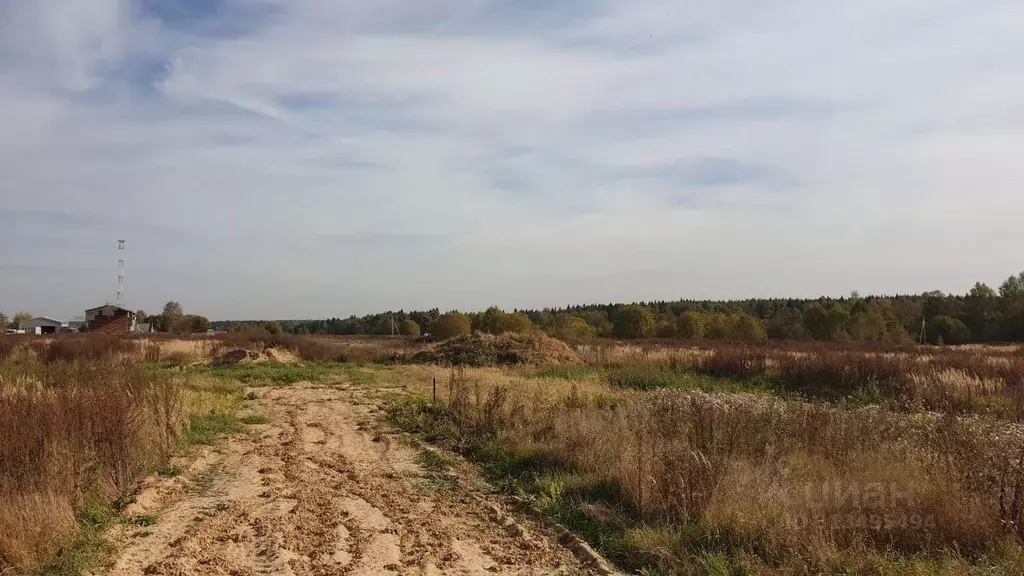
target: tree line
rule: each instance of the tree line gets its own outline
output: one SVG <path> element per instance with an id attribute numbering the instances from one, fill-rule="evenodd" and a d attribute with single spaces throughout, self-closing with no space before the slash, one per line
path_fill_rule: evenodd
<path id="1" fill-rule="evenodd" d="M 979 281 L 965 294 L 946 294 L 936 291 L 913 295 L 861 296 L 855 292 L 848 297 L 805 299 L 781 298 L 728 301 L 705 301 L 687 300 L 584 305 L 506 312 L 496 307 L 473 313 L 450 312 L 442 315 L 441 310 L 385 312 L 358 317 L 280 321 L 273 324 L 282 331 L 295 334 L 445 336 L 476 331 L 494 333 L 540 331 L 568 340 L 586 340 L 596 338 L 656 338 L 698 340 L 807 340 L 901 344 L 923 341 L 934 344 L 959 344 L 973 342 L 1024 341 L 1024 272 L 1006 279 L 997 290 Z M 266 321 L 212 323 L 215 329 L 266 329 Z"/>

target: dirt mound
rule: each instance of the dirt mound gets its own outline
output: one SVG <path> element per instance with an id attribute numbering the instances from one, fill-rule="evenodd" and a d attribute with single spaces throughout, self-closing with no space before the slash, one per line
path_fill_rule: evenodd
<path id="1" fill-rule="evenodd" d="M 275 348 L 267 348 L 263 350 L 253 350 L 237 349 L 231 350 L 215 358 L 210 365 L 215 367 L 230 366 L 240 364 L 267 363 L 282 363 L 286 364 L 298 362 L 298 358 L 294 354 L 287 350 Z"/>
<path id="2" fill-rule="evenodd" d="M 496 336 L 480 333 L 453 338 L 439 344 L 432 352 L 435 361 L 444 364 L 478 366 L 527 364 L 532 365 L 562 363 L 581 363 L 580 359 L 566 343 L 540 333 L 526 335 L 509 333 Z"/>

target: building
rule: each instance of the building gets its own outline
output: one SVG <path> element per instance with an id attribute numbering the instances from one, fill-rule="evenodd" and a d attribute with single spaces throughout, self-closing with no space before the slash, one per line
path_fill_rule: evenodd
<path id="1" fill-rule="evenodd" d="M 149 333 L 153 332 L 152 323 L 146 323 L 138 322 L 135 326 L 134 332 L 141 333 Z"/>
<path id="2" fill-rule="evenodd" d="M 41 316 L 32 319 L 28 321 L 22 322 L 20 328 L 27 334 L 55 334 L 63 331 L 64 326 L 64 322 L 49 317 Z"/>
<path id="3" fill-rule="evenodd" d="M 76 317 L 72 317 L 67 323 L 67 330 L 70 332 L 81 332 L 85 331 L 87 327 L 87 323 L 84 316 L 80 316 Z"/>
<path id="4" fill-rule="evenodd" d="M 86 310 L 85 320 L 88 332 L 94 332 L 112 334 L 122 334 L 132 332 L 135 326 L 135 314 L 130 310 L 109 304 L 95 308 Z"/>

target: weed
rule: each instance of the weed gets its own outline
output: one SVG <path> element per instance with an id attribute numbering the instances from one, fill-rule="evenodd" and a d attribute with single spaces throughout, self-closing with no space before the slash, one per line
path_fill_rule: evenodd
<path id="1" fill-rule="evenodd" d="M 175 466 L 164 466 L 157 469 L 156 473 L 160 476 L 165 477 L 174 477 L 181 476 L 184 472 L 182 468 Z"/>
<path id="2" fill-rule="evenodd" d="M 239 419 L 243 424 L 250 425 L 255 425 L 266 424 L 268 420 L 265 416 L 259 415 L 248 415 Z"/>
<path id="3" fill-rule="evenodd" d="M 157 521 L 155 516 L 144 514 L 135 516 L 121 518 L 122 523 L 129 525 L 144 527 L 149 527 L 155 525 Z"/>
<path id="4" fill-rule="evenodd" d="M 217 439 L 224 435 L 243 431 L 242 423 L 234 414 L 222 413 L 210 413 L 204 415 L 196 416 L 191 419 L 187 428 L 181 438 L 182 446 L 203 445 L 213 445 Z"/>

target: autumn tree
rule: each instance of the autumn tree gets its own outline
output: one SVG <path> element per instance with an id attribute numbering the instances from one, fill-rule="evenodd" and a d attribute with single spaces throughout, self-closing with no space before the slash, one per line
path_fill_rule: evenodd
<path id="1" fill-rule="evenodd" d="M 704 338 L 705 328 L 705 323 L 704 316 L 698 312 L 690 310 L 681 314 L 677 323 L 677 333 L 678 337 L 686 340 L 700 340 Z"/>
<path id="2" fill-rule="evenodd" d="M 655 319 L 653 314 L 650 309 L 637 305 L 629 305 L 621 308 L 615 318 L 614 323 L 614 333 L 616 337 L 624 339 L 637 339 L 649 336 L 652 332 L 655 326 Z"/>
<path id="3" fill-rule="evenodd" d="M 404 336 L 409 336 L 418 337 L 421 333 L 420 325 L 416 322 L 410 319 L 405 319 L 400 326 L 400 334 Z"/>
<path id="4" fill-rule="evenodd" d="M 456 312 L 450 312 L 439 317 L 433 324 L 431 335 L 438 339 L 446 339 L 471 333 L 471 320 L 467 315 Z"/>
<path id="5" fill-rule="evenodd" d="M 13 319 L 13 322 L 16 328 L 20 329 L 22 324 L 29 321 L 33 318 L 32 314 L 28 312 L 20 312 L 16 313 Z"/>

